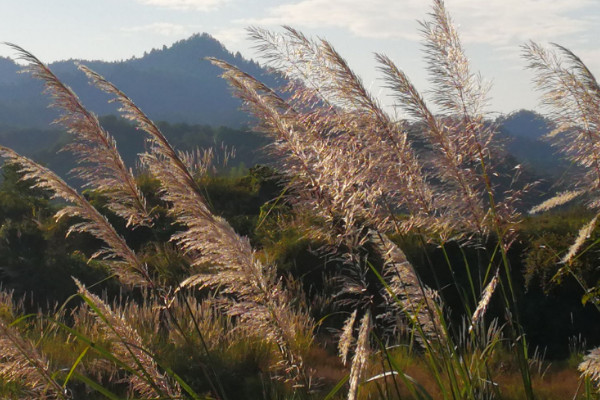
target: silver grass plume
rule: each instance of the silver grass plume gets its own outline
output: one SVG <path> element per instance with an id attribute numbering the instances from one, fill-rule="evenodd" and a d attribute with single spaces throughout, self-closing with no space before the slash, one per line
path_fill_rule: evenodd
<path id="1" fill-rule="evenodd" d="M 149 399 L 178 399 L 182 398 L 181 388 L 178 383 L 171 380 L 159 371 L 155 361 L 148 353 L 138 332 L 127 323 L 122 317 L 118 315 L 103 301 L 97 296 L 89 292 L 80 282 L 74 279 L 79 290 L 79 294 L 92 304 L 94 308 L 93 312 L 97 322 L 101 326 L 104 333 L 104 338 L 111 342 L 111 352 L 136 373 L 128 376 L 131 389 L 143 397 Z"/>
<path id="2" fill-rule="evenodd" d="M 342 331 L 340 338 L 338 342 L 338 352 L 341 359 L 343 365 L 345 366 L 347 361 L 347 357 L 350 349 L 353 343 L 353 335 L 355 322 L 357 315 L 357 308 L 345 322 L 343 326 Z"/>
<path id="3" fill-rule="evenodd" d="M 378 220 L 371 205 L 379 203 L 377 196 L 381 194 L 376 189 L 369 191 L 360 188 L 366 188 L 372 171 L 364 167 L 369 164 L 354 161 L 356 152 L 339 146 L 340 140 L 324 137 L 322 122 L 318 116 L 302 114 L 257 80 L 226 63 L 218 60 L 210 60 L 225 71 L 223 75 L 235 90 L 235 94 L 243 100 L 246 108 L 256 116 L 259 121 L 259 129 L 275 140 L 274 147 L 286 170 L 292 176 L 293 188 L 298 190 L 290 200 L 294 206 L 299 207 L 322 217 L 331 227 L 334 234 L 334 248 L 344 244 L 348 251 L 348 266 L 352 274 L 352 287 L 359 287 L 355 292 L 362 293 L 366 285 L 363 272 L 356 259 L 355 250 L 365 243 L 366 238 L 361 227 L 364 221 L 379 220 L 375 224 L 386 224 L 387 214 Z M 343 289 L 350 290 L 350 285 L 345 284 Z"/>
<path id="4" fill-rule="evenodd" d="M 292 299 L 277 276 L 275 266 L 263 265 L 255 255 L 248 238 L 239 236 L 225 219 L 214 215 L 209 209 L 196 182 L 184 163 L 156 125 L 122 92 L 109 82 L 88 68 L 81 66 L 83 70 L 97 87 L 114 96 L 121 105 L 121 111 L 125 117 L 133 121 L 150 136 L 151 146 L 150 152 L 142 155 L 142 160 L 152 174 L 161 181 L 163 199 L 171 205 L 170 211 L 187 229 L 172 236 L 182 249 L 192 256 L 192 266 L 208 265 L 212 267 L 208 273 L 193 275 L 181 283 L 181 287 L 197 285 L 217 288 L 223 293 L 233 294 L 236 299 L 229 309 L 232 314 L 238 315 L 245 324 L 251 324 L 268 339 L 277 343 L 283 355 L 286 372 L 291 378 L 305 385 L 309 385 L 300 350 L 294 346 L 299 336 L 312 337 L 313 321 L 303 312 L 293 310 L 290 306 Z"/>
<path id="5" fill-rule="evenodd" d="M 572 260 L 577 254 L 580 249 L 592 233 L 595 227 L 599 215 L 597 215 L 580 229 L 576 240 L 570 247 L 567 253 L 561 260 L 561 263 L 566 264 L 570 264 Z"/>
<path id="6" fill-rule="evenodd" d="M 367 311 L 361 320 L 355 353 L 352 362 L 349 380 L 349 385 L 348 400 L 356 400 L 358 393 L 358 387 L 362 376 L 367 365 L 368 357 L 370 353 L 369 341 L 369 337 L 371 330 L 371 316 L 370 311 Z"/>
<path id="7" fill-rule="evenodd" d="M 491 300 L 493 294 L 499 281 L 499 269 L 497 269 L 496 272 L 491 280 L 486 286 L 482 293 L 481 298 L 471 318 L 471 323 L 469 327 L 468 332 L 470 333 L 483 317 L 488 307 Z"/>
<path id="8" fill-rule="evenodd" d="M 349 164 L 361 165 L 364 177 L 360 185 L 354 184 L 355 192 L 359 192 L 361 197 L 366 199 L 374 215 L 378 214 L 375 210 L 383 204 L 382 198 L 391 196 L 390 202 L 402 205 L 409 210 L 413 219 L 431 211 L 433 207 L 434 196 L 405 132 L 399 124 L 391 120 L 372 95 L 367 91 L 362 82 L 336 50 L 325 40 L 314 41 L 307 38 L 301 33 L 289 27 L 285 27 L 285 33 L 279 34 L 256 28 L 250 30 L 251 38 L 258 43 L 257 48 L 268 64 L 293 82 L 290 102 L 296 110 L 305 110 L 320 121 L 318 136 L 335 139 L 331 144 L 344 152 Z M 389 214 L 391 210 L 387 209 L 383 211 Z M 376 201 L 369 200 L 378 196 Z"/>
<path id="9" fill-rule="evenodd" d="M 547 211 L 553 208 L 567 203 L 583 194 L 585 192 L 582 190 L 577 190 L 575 191 L 564 191 L 559 193 L 553 197 L 543 202 L 536 206 L 532 207 L 529 211 L 530 214 L 535 214 L 541 212 Z"/>
<path id="10" fill-rule="evenodd" d="M 442 339 L 447 335 L 440 321 L 441 304 L 437 291 L 428 287 L 420 281 L 413 267 L 407 260 L 401 249 L 384 234 L 371 230 L 369 239 L 384 262 L 383 275 L 386 280 L 387 286 L 384 290 L 384 296 L 389 306 L 393 310 L 404 313 L 408 318 L 416 332 L 417 339 L 423 344 L 429 344 L 436 339 Z"/>
<path id="11" fill-rule="evenodd" d="M 596 382 L 597 385 L 600 381 L 600 348 L 596 348 L 591 350 L 588 354 L 584 356 L 584 360 L 579 364 L 578 368 L 582 375 L 588 377 L 592 380 Z"/>
<path id="12" fill-rule="evenodd" d="M 146 286 L 151 285 L 152 281 L 148 275 L 146 266 L 142 264 L 134 252 L 128 246 L 123 237 L 119 235 L 105 217 L 101 214 L 81 195 L 50 170 L 19 154 L 10 149 L 0 146 L 0 155 L 6 162 L 20 166 L 20 171 L 24 174 L 22 180 L 33 180 L 32 186 L 51 191 L 52 197 L 63 199 L 71 204 L 61 209 L 56 213 L 55 218 L 59 219 L 65 216 L 78 217 L 82 218 L 83 222 L 76 223 L 69 228 L 67 235 L 73 232 L 86 232 L 103 241 L 106 246 L 94 254 L 92 258 L 101 257 L 107 261 L 113 273 L 117 275 L 120 281 L 124 284 Z"/>
<path id="13" fill-rule="evenodd" d="M 50 69 L 33 55 L 15 44 L 7 44 L 19 53 L 19 58 L 29 63 L 23 70 L 42 81 L 45 86 L 45 92 L 49 94 L 52 100 L 51 106 L 60 110 L 61 116 L 53 122 L 62 125 L 74 138 L 74 142 L 64 147 L 78 157 L 79 168 L 73 169 L 86 185 L 102 192 L 108 199 L 108 208 L 116 214 L 126 220 L 128 226 L 150 225 L 151 219 L 146 208 L 146 200 L 136 184 L 135 179 L 130 169 L 126 167 L 117 150 L 114 138 L 101 126 L 97 116 L 84 107 L 75 93 L 55 76 Z"/>
<path id="14" fill-rule="evenodd" d="M 126 118 L 134 122 L 149 135 L 152 145 L 150 152 L 142 155 L 142 161 L 148 167 L 149 171 L 161 181 L 163 188 L 163 199 L 173 205 L 169 211 L 176 216 L 179 221 L 189 228 L 173 237 L 185 251 L 194 253 L 197 257 L 194 261 L 195 265 L 208 262 L 238 266 L 250 263 L 253 257 L 251 247 L 247 239 L 239 237 L 225 220 L 212 214 L 208 208 L 196 182 L 184 163 L 157 126 L 137 107 L 133 101 L 111 83 L 85 66 L 79 66 L 97 87 L 110 94 L 115 96 L 115 100 L 121 103 L 121 111 Z"/>
<path id="15" fill-rule="evenodd" d="M 569 50 L 557 44 L 553 44 L 553 49 L 547 49 L 534 42 L 530 42 L 523 46 L 523 56 L 528 62 L 527 68 L 534 70 L 535 75 L 533 80 L 536 89 L 542 92 L 542 103 L 550 113 L 548 117 L 555 123 L 555 130 L 549 134 L 549 138 L 553 140 L 553 144 L 569 157 L 571 161 L 581 166 L 587 171 L 580 182 L 579 189 L 597 195 L 597 191 L 600 187 L 600 88 L 594 76 L 581 60 Z"/>
<path id="16" fill-rule="evenodd" d="M 431 20 L 422 22 L 422 30 L 425 40 L 425 58 L 428 64 L 429 75 L 433 84 L 432 97 L 435 104 L 440 107 L 445 116 L 441 122 L 442 126 L 449 138 L 450 147 L 440 146 L 439 140 L 433 140 L 434 150 L 443 153 L 454 145 L 455 152 L 445 153 L 445 157 L 455 158 L 452 162 L 465 167 L 465 176 L 454 176 L 455 188 L 446 201 L 459 207 L 462 202 L 467 202 L 470 213 L 480 220 L 480 233 L 486 234 L 491 226 L 500 235 L 500 231 L 511 229 L 504 227 L 497 229 L 501 224 L 511 226 L 517 218 L 510 204 L 498 204 L 491 179 L 494 175 L 492 159 L 502 152 L 493 128 L 485 123 L 485 109 L 487 105 L 489 86 L 483 83 L 481 76 L 472 72 L 458 33 L 442 0 L 434 0 L 433 8 L 430 14 Z M 443 171 L 446 166 L 442 164 L 435 167 L 448 179 L 447 174 Z M 506 201 L 510 203 L 513 199 L 509 195 Z M 430 129 L 430 138 L 435 129 Z M 451 170 L 450 174 L 456 174 L 456 170 Z"/>
<path id="17" fill-rule="evenodd" d="M 425 100 L 414 86 L 408 77 L 385 55 L 377 54 L 376 58 L 384 75 L 387 86 L 392 92 L 400 107 L 407 111 L 409 115 L 424 125 L 423 135 L 432 146 L 436 154 L 433 158 L 436 176 L 445 184 L 446 190 L 439 194 L 445 200 L 438 203 L 444 204 L 447 209 L 437 211 L 445 217 L 450 224 L 447 228 L 454 227 L 464 231 L 484 232 L 484 220 L 487 214 L 481 199 L 482 180 L 476 168 L 476 152 L 473 148 L 473 140 L 465 140 L 465 128 L 461 125 L 457 125 L 451 121 L 445 121 L 436 117 L 427 105 Z"/>
<path id="18" fill-rule="evenodd" d="M 4 383 L 13 382 L 24 387 L 25 395 L 30 399 L 65 399 L 69 397 L 61 386 L 54 378 L 53 373 L 50 369 L 50 364 L 46 356 L 30 341 L 25 339 L 16 328 L 0 318 L 0 378 Z M 2 297 L 2 305 L 12 312 L 13 303 L 11 295 L 1 291 Z"/>
<path id="19" fill-rule="evenodd" d="M 321 133 L 322 122 L 318 116 L 301 114 L 271 90 L 255 79 L 227 63 L 217 60 L 210 60 L 224 70 L 223 76 L 234 89 L 236 96 L 240 97 L 249 111 L 256 116 L 259 122 L 258 129 L 275 140 L 272 149 L 282 160 L 283 166 L 294 179 L 294 186 L 297 190 L 297 201 L 292 200 L 293 204 L 315 212 L 329 222 L 341 229 L 340 240 L 356 241 L 356 233 L 354 221 L 366 218 L 364 204 L 366 200 L 357 189 L 362 186 L 367 172 L 351 160 L 352 154 L 336 145 L 332 139 L 323 137 Z M 341 227 L 339 221 L 345 221 Z M 378 192 L 373 189 L 372 194 Z"/>
<path id="20" fill-rule="evenodd" d="M 434 0 L 433 8 L 430 14 L 432 20 L 421 22 L 422 30 L 426 40 L 425 49 L 426 59 L 430 76 L 433 83 L 433 98 L 435 103 L 451 115 L 468 116 L 481 115 L 486 104 L 488 88 L 483 84 L 480 76 L 472 73 L 458 34 L 446 9 L 443 0 Z M 481 136 L 481 140 L 485 140 L 485 136 Z"/>

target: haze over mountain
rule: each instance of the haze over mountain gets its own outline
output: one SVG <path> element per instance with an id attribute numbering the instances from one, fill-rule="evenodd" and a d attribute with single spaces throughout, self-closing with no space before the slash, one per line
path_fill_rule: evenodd
<path id="1" fill-rule="evenodd" d="M 240 102 L 232 96 L 225 81 L 219 77 L 220 70 L 206 61 L 204 57 L 216 57 L 238 66 L 247 72 L 264 80 L 268 83 L 274 82 L 257 63 L 245 59 L 238 53 L 234 55 L 219 42 L 208 34 L 196 34 L 187 39 L 176 42 L 172 46 L 150 51 L 142 57 L 116 62 L 77 60 L 97 72 L 116 85 L 131 98 L 153 119 L 174 122 L 231 126 L 238 127 L 249 121 L 244 113 L 239 110 Z M 27 74 L 18 74 L 19 66 L 9 58 L 0 58 L 0 124 L 5 126 L 46 127 L 57 115 L 55 111 L 47 108 L 49 101 L 48 96 L 40 95 L 43 88 L 41 83 Z M 77 93 L 84 104 L 99 115 L 114 114 L 117 106 L 107 103 L 108 97 L 89 84 L 84 74 L 78 70 L 73 59 L 49 64 L 51 70 Z"/>

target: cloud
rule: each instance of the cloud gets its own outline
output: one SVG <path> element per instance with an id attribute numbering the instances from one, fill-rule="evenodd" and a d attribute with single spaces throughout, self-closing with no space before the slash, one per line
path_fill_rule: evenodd
<path id="1" fill-rule="evenodd" d="M 223 4 L 230 0 L 136 0 L 140 3 L 147 5 L 151 5 L 160 7 L 173 9 L 180 10 L 186 10 L 209 11 L 216 9 Z"/>
<path id="2" fill-rule="evenodd" d="M 222 43 L 231 51 L 238 48 L 244 46 L 241 46 L 247 38 L 247 34 L 246 30 L 242 27 L 234 27 L 230 28 L 222 28 L 211 32 L 212 36 L 214 37 Z"/>
<path id="3" fill-rule="evenodd" d="M 584 15 L 599 15 L 600 7 L 594 0 L 485 0 L 446 0 L 446 6 L 457 23 L 461 25 L 460 32 L 465 43 L 485 43 L 499 46 L 517 42 L 523 42 L 531 38 L 542 40 L 557 40 L 594 29 L 597 25 L 595 20 Z M 374 38 L 395 38 L 415 40 L 419 38 L 415 21 L 424 19 L 430 8 L 430 2 L 419 0 L 398 0 L 393 2 L 388 0 L 302 0 L 291 4 L 281 4 L 271 8 L 265 17 L 245 21 L 259 25 L 276 25 L 287 24 L 302 28 L 320 28 L 329 27 L 345 29 L 357 37 Z"/>
<path id="4" fill-rule="evenodd" d="M 244 22 L 259 25 L 278 25 L 285 24 L 297 27 L 320 28 L 326 27 L 343 28 L 360 37 L 377 38 L 415 38 L 414 26 L 404 30 L 405 22 L 415 20 L 417 16 L 422 15 L 425 8 L 423 0 L 406 0 L 402 2 L 402 7 L 388 0 L 303 0 L 293 4 L 281 4 L 270 9 L 266 17 L 245 20 Z"/>
<path id="5" fill-rule="evenodd" d="M 175 24 L 164 22 L 159 22 L 145 25 L 122 28 L 121 31 L 128 33 L 151 32 L 163 36 L 182 36 L 189 33 L 191 27 L 184 25 Z"/>

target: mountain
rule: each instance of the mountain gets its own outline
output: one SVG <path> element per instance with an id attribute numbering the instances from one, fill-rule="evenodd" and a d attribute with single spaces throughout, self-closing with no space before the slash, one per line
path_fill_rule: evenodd
<path id="1" fill-rule="evenodd" d="M 239 127 L 247 123 L 248 117 L 239 110 L 240 102 L 232 96 L 227 84 L 219 75 L 221 70 L 207 62 L 204 57 L 215 57 L 231 63 L 271 85 L 277 83 L 257 63 L 245 59 L 238 53 L 234 55 L 215 39 L 206 33 L 194 35 L 187 39 L 176 42 L 171 46 L 153 50 L 141 57 L 115 62 L 72 60 L 55 62 L 48 65 L 53 72 L 76 92 L 84 104 L 99 115 L 114 114 L 117 106 L 107 103 L 108 96 L 88 84 L 87 77 L 76 68 L 75 61 L 86 65 L 113 83 L 135 101 L 138 106 L 154 120 Z M 41 83 L 27 74 L 16 74 L 20 67 L 9 58 L 0 58 L 0 124 L 6 126 L 45 127 L 57 116 L 56 111 L 47 108 L 49 98 L 40 94 L 44 88 Z"/>
<path id="2" fill-rule="evenodd" d="M 506 149 L 519 163 L 527 165 L 539 175 L 548 177 L 561 175 L 568 167 L 569 163 L 559 154 L 557 149 L 552 147 L 549 142 L 544 139 L 544 136 L 552 130 L 552 122 L 536 112 L 528 110 L 519 110 L 498 119 L 496 123 L 499 129 L 501 135 L 507 139 Z"/>

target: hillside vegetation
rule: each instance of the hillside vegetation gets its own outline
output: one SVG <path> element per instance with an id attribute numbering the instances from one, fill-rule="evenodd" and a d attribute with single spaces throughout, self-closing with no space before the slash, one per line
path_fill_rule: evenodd
<path id="1" fill-rule="evenodd" d="M 11 44 L 29 74 L 40 81 L 59 115 L 55 122 L 67 132 L 54 141 L 76 161 L 68 176 L 77 182 L 77 190 L 51 169 L 5 146 L 0 146 L 4 176 L 0 190 L 0 277 L 5 285 L 0 292 L 0 394 L 3 398 L 68 399 L 441 399 L 597 399 L 600 379 L 599 332 L 600 289 L 597 262 L 600 173 L 600 86 L 580 58 L 559 44 L 547 49 L 533 42 L 523 45 L 524 58 L 549 109 L 546 120 L 522 111 L 492 123 L 486 108 L 486 86 L 469 64 L 457 32 L 442 0 L 435 0 L 422 28 L 425 58 L 432 87 L 425 97 L 389 56 L 375 54 L 383 80 L 407 120 L 393 120 L 329 41 L 310 38 L 288 26 L 276 33 L 256 27 L 248 30 L 269 67 L 284 78 L 283 86 L 274 88 L 225 59 L 209 58 L 255 123 L 253 131 L 264 136 L 270 167 L 255 165 L 253 134 L 226 128 L 154 122 L 127 94 L 88 65 L 78 65 L 78 73 L 117 106 L 121 118 L 95 116 L 53 70 L 23 48 Z M 507 151 L 506 139 L 532 143 L 550 126 L 550 140 L 574 167 L 559 192 L 548 162 L 543 156 L 531 158 Z M 232 166 L 230 144 L 243 148 L 246 159 Z M 206 145 L 221 140 L 228 145 L 182 152 L 177 146 Z M 535 169 L 544 169 L 545 186 L 537 181 Z M 58 168 L 70 168 L 68 161 L 49 159 Z"/>

